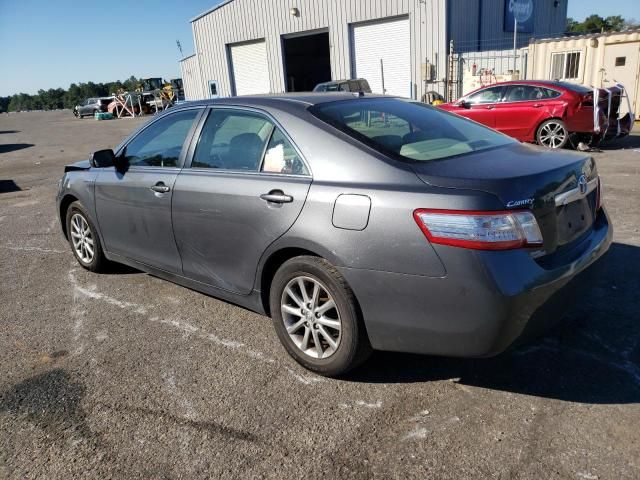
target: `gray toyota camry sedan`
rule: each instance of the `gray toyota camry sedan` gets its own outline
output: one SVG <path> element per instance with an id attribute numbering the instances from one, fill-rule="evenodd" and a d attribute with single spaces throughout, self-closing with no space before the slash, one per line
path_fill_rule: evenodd
<path id="1" fill-rule="evenodd" d="M 601 185 L 594 160 L 584 154 L 539 150 L 460 117 L 412 101 L 372 95 L 339 93 L 244 97 L 187 103 L 152 119 L 113 150 L 96 151 L 90 159 L 67 166 L 59 188 L 57 204 L 63 231 L 80 266 L 99 273 L 109 261 L 122 263 L 272 317 L 278 337 L 289 354 L 307 368 L 328 376 L 340 375 L 364 361 L 372 349 L 467 357 L 494 356 L 560 318 L 574 294 L 588 295 L 590 268 L 609 248 L 613 228 L 602 204 Z"/>

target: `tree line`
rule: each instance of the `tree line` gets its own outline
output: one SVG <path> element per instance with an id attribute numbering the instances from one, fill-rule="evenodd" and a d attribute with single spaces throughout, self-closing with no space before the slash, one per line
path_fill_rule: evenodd
<path id="1" fill-rule="evenodd" d="M 90 82 L 77 84 L 72 83 L 67 90 L 60 88 L 46 90 L 40 89 L 37 94 L 31 95 L 24 93 L 15 94 L 11 96 L 3 97 L 0 96 L 0 112 L 10 112 L 30 110 L 52 110 L 65 108 L 72 109 L 88 98 L 97 97 L 109 96 L 121 89 L 125 91 L 133 91 L 141 81 L 134 76 L 124 81 L 118 81 L 103 83 L 96 83 Z"/>
<path id="2" fill-rule="evenodd" d="M 596 14 L 588 16 L 583 22 L 578 22 L 571 17 L 567 18 L 567 32 L 570 33 L 584 34 L 621 31 L 629 30 L 639 28 L 640 24 L 634 19 L 624 19 L 621 15 L 602 17 Z"/>

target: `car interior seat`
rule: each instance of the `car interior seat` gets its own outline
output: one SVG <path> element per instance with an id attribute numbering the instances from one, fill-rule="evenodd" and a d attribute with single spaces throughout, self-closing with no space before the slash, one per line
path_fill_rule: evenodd
<path id="1" fill-rule="evenodd" d="M 229 146 L 229 150 L 227 154 L 226 168 L 245 170 L 257 170 L 260 162 L 263 149 L 263 142 L 257 133 L 243 133 L 233 137 L 230 141 Z"/>

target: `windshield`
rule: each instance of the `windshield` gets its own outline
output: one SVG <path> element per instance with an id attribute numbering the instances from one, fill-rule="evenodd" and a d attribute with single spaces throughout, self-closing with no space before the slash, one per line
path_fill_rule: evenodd
<path id="1" fill-rule="evenodd" d="M 319 104 L 310 108 L 311 113 L 351 136 L 376 149 L 397 158 L 414 161 L 427 161 L 447 158 L 479 151 L 514 143 L 513 139 L 466 119 L 417 102 L 388 98 L 365 99 L 359 99 Z"/>

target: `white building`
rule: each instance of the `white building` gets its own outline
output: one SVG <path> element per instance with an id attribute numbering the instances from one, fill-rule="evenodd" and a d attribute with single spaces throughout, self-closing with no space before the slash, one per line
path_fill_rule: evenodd
<path id="1" fill-rule="evenodd" d="M 514 11 L 523 18 L 521 43 L 541 34 L 556 35 L 564 30 L 568 0 L 226 0 L 191 20 L 196 53 L 180 61 L 187 100 L 222 96 L 311 90 L 316 84 L 324 81 L 348 78 L 366 78 L 374 92 L 418 98 L 428 91 L 446 92 L 445 83 L 451 73 L 447 60 L 451 41 L 465 51 L 497 48 L 495 42 L 512 42 Z"/>

